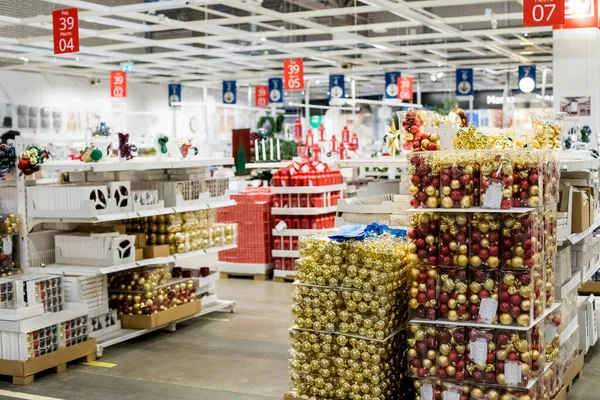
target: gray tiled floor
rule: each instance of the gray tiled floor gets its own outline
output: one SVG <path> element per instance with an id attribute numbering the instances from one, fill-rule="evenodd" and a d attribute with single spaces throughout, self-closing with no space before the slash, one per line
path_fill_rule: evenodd
<path id="1" fill-rule="evenodd" d="M 291 324 L 290 310 L 292 284 L 286 283 L 264 282 L 238 279 L 219 281 L 220 298 L 237 300 L 235 314 L 216 313 L 183 324 L 173 333 L 158 332 L 106 349 L 100 361 L 118 364 L 113 369 L 79 365 L 71 367 L 66 373 L 45 375 L 30 385 L 21 388 L 0 381 L 0 389 L 70 400 L 142 399 L 147 400 L 163 400 L 167 399 L 198 400 L 242 399 L 246 400 L 281 399 L 288 386 L 287 331 Z"/>

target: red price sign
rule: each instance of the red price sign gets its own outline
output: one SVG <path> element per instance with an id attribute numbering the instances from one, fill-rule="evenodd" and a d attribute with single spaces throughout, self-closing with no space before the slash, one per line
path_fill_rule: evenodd
<path id="1" fill-rule="evenodd" d="M 79 41 L 78 18 L 78 8 L 68 8 L 70 9 L 56 10 L 52 12 L 54 49 L 54 54 L 61 54 L 66 53 L 79 52 Z"/>
<path id="2" fill-rule="evenodd" d="M 304 82 L 303 59 L 292 59 L 290 60 L 284 60 L 284 90 L 300 90 L 304 89 Z"/>
<path id="3" fill-rule="evenodd" d="M 267 107 L 269 103 L 269 87 L 265 85 L 266 86 L 256 86 L 255 89 L 255 106 L 260 107 Z"/>
<path id="4" fill-rule="evenodd" d="M 407 77 L 397 77 L 398 95 L 399 100 L 413 100 L 413 78 Z"/>
<path id="5" fill-rule="evenodd" d="M 110 71 L 110 89 L 111 97 L 127 97 L 126 72 L 122 71 Z"/>
<path id="6" fill-rule="evenodd" d="M 565 0 L 524 0 L 523 7 L 523 26 L 549 26 L 559 24 L 563 24 L 565 20 Z"/>

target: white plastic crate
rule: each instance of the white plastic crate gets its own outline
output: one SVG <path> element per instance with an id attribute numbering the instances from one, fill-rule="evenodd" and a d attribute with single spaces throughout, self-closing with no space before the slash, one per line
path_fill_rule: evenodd
<path id="1" fill-rule="evenodd" d="M 109 312 L 108 304 L 107 275 L 90 277 L 85 276 L 73 277 L 67 276 L 63 278 L 65 300 L 68 302 L 83 303 L 87 304 L 90 319 Z"/>
<path id="2" fill-rule="evenodd" d="M 115 203 L 110 201 L 108 186 L 104 185 L 85 186 L 65 185 L 49 185 L 47 186 L 33 186 L 27 188 L 27 200 L 28 216 L 35 217 L 76 218 L 92 218 L 98 215 L 116 213 L 119 211 Z"/>
<path id="3" fill-rule="evenodd" d="M 57 263 L 62 264 L 93 266 L 103 267 L 131 263 L 135 262 L 135 249 L 134 245 L 135 239 L 135 235 L 120 235 L 115 233 L 99 234 L 93 234 L 77 232 L 55 235 L 55 257 Z"/>
<path id="4" fill-rule="evenodd" d="M 145 181 L 131 182 L 132 190 L 138 191 L 141 190 L 158 190 L 159 199 L 164 200 L 165 207 L 169 207 L 182 206 L 196 204 L 204 204 L 216 201 L 221 197 L 225 197 L 229 198 L 227 189 L 228 187 L 228 179 L 224 179 L 222 184 L 216 184 L 213 179 L 210 180 L 186 181 L 173 182 L 153 181 Z"/>

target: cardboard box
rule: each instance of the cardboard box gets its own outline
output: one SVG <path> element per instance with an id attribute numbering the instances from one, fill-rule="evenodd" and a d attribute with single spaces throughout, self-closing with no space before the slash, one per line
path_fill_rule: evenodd
<path id="1" fill-rule="evenodd" d="M 590 281 L 586 281 L 588 282 L 583 283 L 579 290 L 580 293 L 585 293 L 600 294 L 600 282 Z"/>
<path id="2" fill-rule="evenodd" d="M 593 219 L 593 207 L 592 188 L 582 187 L 578 187 L 573 191 L 572 210 L 572 233 L 579 233 L 589 228 Z"/>
<path id="3" fill-rule="evenodd" d="M 96 347 L 96 339 L 90 339 L 85 342 L 61 349 L 51 353 L 25 361 L 0 360 L 0 375 L 4 375 L 13 376 L 13 383 L 20 384 L 32 383 L 34 374 L 62 364 L 90 355 L 95 359 Z M 30 377 L 30 380 L 16 379 L 14 378 L 25 378 Z"/>
<path id="4" fill-rule="evenodd" d="M 166 325 L 174 321 L 199 313 L 201 309 L 201 302 L 197 300 L 189 303 L 185 304 L 151 315 L 123 315 L 119 316 L 121 323 L 122 329 L 150 329 Z"/>
<path id="5" fill-rule="evenodd" d="M 122 235 L 126 235 L 126 224 L 103 225 L 87 224 L 77 225 L 77 231 L 81 232 L 92 233 L 100 233 L 117 232 Z"/>
<path id="6" fill-rule="evenodd" d="M 581 371 L 584 367 L 584 352 L 580 352 L 580 354 L 576 357 L 574 362 L 565 371 L 562 378 L 565 387 L 570 385 L 575 378 Z"/>
<path id="7" fill-rule="evenodd" d="M 135 247 L 138 248 L 142 248 L 146 247 L 146 242 L 147 234 L 145 233 L 135 233 Z"/>
<path id="8" fill-rule="evenodd" d="M 151 245 L 153 246 L 148 246 L 144 247 L 143 251 L 144 259 L 156 258 L 161 257 L 168 257 L 170 254 L 169 249 L 169 245 Z"/>
<path id="9" fill-rule="evenodd" d="M 135 251 L 135 261 L 139 261 L 144 259 L 144 249 L 142 248 L 136 248 Z"/>
<path id="10" fill-rule="evenodd" d="M 564 386 L 562 388 L 556 395 L 552 400 L 567 400 L 567 388 L 568 387 Z"/>

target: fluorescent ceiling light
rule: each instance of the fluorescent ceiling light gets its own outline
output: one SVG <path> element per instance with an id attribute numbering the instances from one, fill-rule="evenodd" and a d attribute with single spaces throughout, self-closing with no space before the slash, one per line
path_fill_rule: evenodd
<path id="1" fill-rule="evenodd" d="M 260 40 L 262 42 L 266 41 L 266 37 L 261 37 Z"/>
<path id="2" fill-rule="evenodd" d="M 520 90 L 524 93 L 531 93 L 535 88 L 535 81 L 530 77 L 523 77 L 519 82 L 519 86 Z"/>
<path id="3" fill-rule="evenodd" d="M 316 81 L 315 79 L 315 84 L 318 85 L 320 84 L 320 80 L 318 78 Z"/>
<path id="4" fill-rule="evenodd" d="M 437 73 L 437 77 L 438 79 L 442 79 L 444 76 L 444 72 L 441 71 Z"/>
<path id="5" fill-rule="evenodd" d="M 372 44 L 373 47 L 381 50 L 386 50 L 388 49 L 384 46 L 379 44 Z"/>
<path id="6" fill-rule="evenodd" d="M 435 74 L 431 74 L 430 78 L 432 82 L 436 82 L 437 80 L 437 78 Z"/>

